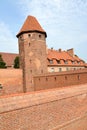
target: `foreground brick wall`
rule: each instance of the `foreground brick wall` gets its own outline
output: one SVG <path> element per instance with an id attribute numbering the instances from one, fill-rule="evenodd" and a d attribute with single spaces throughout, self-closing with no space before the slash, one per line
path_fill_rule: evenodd
<path id="1" fill-rule="evenodd" d="M 84 85 L 76 86 L 69 88 L 53 89 L 48 91 L 48 90 L 37 92 L 22 94 L 10 96 L 1 97 L 0 100 L 0 130 L 87 130 L 87 88 L 87 84 Z"/>
<path id="2" fill-rule="evenodd" d="M 0 89 L 0 96 L 3 95 L 15 93 L 18 93 L 23 92 L 22 81 L 22 70 L 20 69 L 0 69 L 0 85 L 1 83 L 3 87 L 1 91 Z"/>
<path id="3" fill-rule="evenodd" d="M 67 71 L 68 72 L 54 73 L 50 73 L 46 75 L 42 75 L 36 76 L 34 78 L 34 87 L 35 91 L 38 90 L 48 89 L 61 87 L 68 86 L 77 85 L 87 83 L 87 69 L 83 69 L 83 70 Z"/>

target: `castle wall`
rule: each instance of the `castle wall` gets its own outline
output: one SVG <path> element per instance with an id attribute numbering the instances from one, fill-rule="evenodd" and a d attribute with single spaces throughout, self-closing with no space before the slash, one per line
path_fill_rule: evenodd
<path id="1" fill-rule="evenodd" d="M 10 96 L 4 96 L 0 98 L 0 130 L 84 130 L 82 129 L 86 130 L 87 128 L 87 84 L 84 85 L 76 86 L 75 87 L 58 89 L 47 90 L 29 93 L 23 94 L 14 95 Z"/>
<path id="2" fill-rule="evenodd" d="M 49 73 L 45 75 L 41 75 L 34 77 L 34 91 L 41 90 L 45 89 L 58 88 L 69 86 L 81 84 L 87 83 L 87 69 L 83 70 L 78 70 L 58 73 Z M 4 88 L 0 89 L 0 96 L 3 95 L 11 94 L 15 93 L 19 93 L 23 92 L 22 75 L 22 70 L 20 69 L 0 69 L 0 83 L 3 87 Z"/>
<path id="3" fill-rule="evenodd" d="M 35 91 L 38 90 L 48 89 L 62 87 L 70 86 L 75 85 L 83 84 L 87 83 L 87 69 L 83 69 L 83 70 L 68 71 L 67 72 L 55 73 L 48 73 L 47 75 L 43 75 L 35 76 L 34 79 L 34 89 Z"/>
<path id="4" fill-rule="evenodd" d="M 2 89 L 0 89 L 0 96 L 3 95 L 15 93 L 18 93 L 23 92 L 22 77 L 22 70 L 20 69 L 0 69 L 0 84 L 2 85 Z"/>

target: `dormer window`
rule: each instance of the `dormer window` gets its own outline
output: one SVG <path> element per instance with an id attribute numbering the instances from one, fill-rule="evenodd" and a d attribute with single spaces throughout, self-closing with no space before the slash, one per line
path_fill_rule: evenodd
<path id="1" fill-rule="evenodd" d="M 72 64 L 75 64 L 75 61 L 72 61 Z"/>
<path id="2" fill-rule="evenodd" d="M 60 64 L 60 60 L 57 60 L 57 64 Z"/>
<path id="3" fill-rule="evenodd" d="M 68 64 L 68 61 L 63 62 L 66 64 Z"/>
<path id="4" fill-rule="evenodd" d="M 80 64 L 80 61 L 78 61 L 78 64 Z"/>
<path id="5" fill-rule="evenodd" d="M 53 60 L 49 60 L 50 64 L 53 64 Z"/>

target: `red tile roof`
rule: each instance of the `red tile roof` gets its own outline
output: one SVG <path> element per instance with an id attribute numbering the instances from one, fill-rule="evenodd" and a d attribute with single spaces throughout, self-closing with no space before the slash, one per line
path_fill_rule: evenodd
<path id="1" fill-rule="evenodd" d="M 14 61 L 15 57 L 19 55 L 20 54 L 8 53 L 0 52 L 0 55 L 2 55 L 2 57 L 7 66 L 11 67 L 14 63 Z"/>
<path id="2" fill-rule="evenodd" d="M 72 56 L 66 51 L 59 51 L 48 49 L 47 60 L 48 58 L 47 62 L 48 60 L 48 65 L 53 66 L 54 65 L 61 65 L 59 66 L 63 65 L 67 66 L 70 65 L 77 66 L 75 65 L 81 66 L 82 65 L 86 67 L 87 65 L 84 61 L 77 56 L 76 55 Z M 12 66 L 14 64 L 14 60 L 16 56 L 19 56 L 19 54 L 7 53 L 0 52 L 0 54 L 1 54 L 4 61 L 6 62 L 7 66 Z M 71 64 L 70 62 L 67 64 L 66 64 L 63 62 L 60 63 L 62 64 L 58 64 L 57 61 L 57 60 L 60 61 L 58 60 L 62 61 L 61 60 L 66 61 L 71 61 Z M 53 60 L 53 64 L 50 64 L 49 60 Z M 74 62 L 77 61 L 74 65 L 73 63 L 72 65 L 73 60 Z M 81 64 L 77 63 L 78 62 L 83 62 Z"/>
<path id="3" fill-rule="evenodd" d="M 84 63 L 84 61 L 77 56 L 75 54 L 74 56 L 70 55 L 67 51 L 57 51 L 52 49 L 48 49 L 48 55 L 47 56 L 48 60 L 53 60 L 53 65 L 57 65 L 58 65 L 56 61 L 55 63 L 55 60 L 59 60 L 57 61 L 62 60 L 67 61 L 76 62 L 74 61 L 81 62 L 81 60 L 83 65 Z M 52 65 L 52 64 L 47 63 L 49 64 L 47 65 Z M 66 65 L 72 64 L 73 63 L 70 63 Z M 75 65 L 77 64 L 79 63 L 75 63 Z M 60 64 L 61 65 L 64 63 Z"/>
<path id="4" fill-rule="evenodd" d="M 21 35 L 23 33 L 35 31 L 37 32 L 44 33 L 46 37 L 48 35 L 46 33 L 39 23 L 36 18 L 32 16 L 28 16 L 23 25 L 21 29 L 17 35 L 18 38 L 20 34 Z"/>

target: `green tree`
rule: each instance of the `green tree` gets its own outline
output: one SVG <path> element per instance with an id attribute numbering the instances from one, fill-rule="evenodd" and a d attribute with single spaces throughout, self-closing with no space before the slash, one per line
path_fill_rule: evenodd
<path id="1" fill-rule="evenodd" d="M 14 68 L 19 68 L 19 57 L 17 56 L 14 60 Z"/>
<path id="2" fill-rule="evenodd" d="M 3 59 L 1 53 L 0 55 L 0 68 L 6 68 L 6 64 Z"/>

